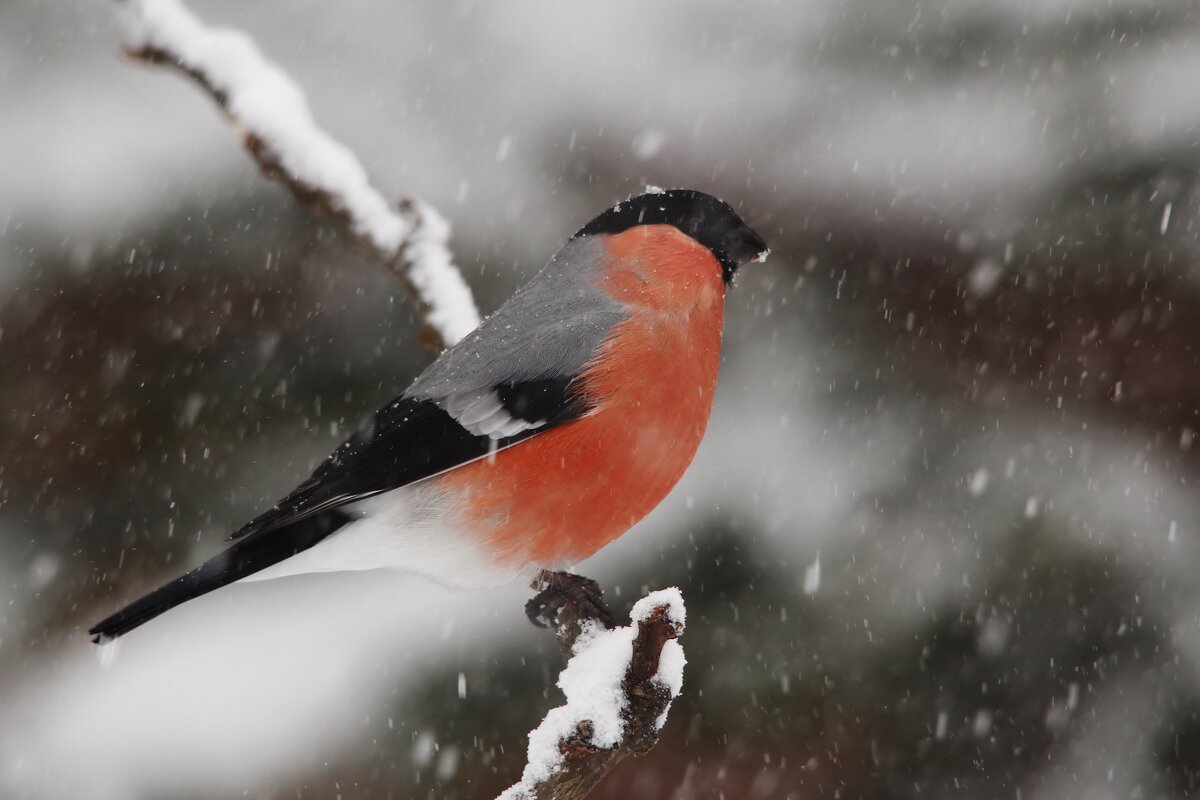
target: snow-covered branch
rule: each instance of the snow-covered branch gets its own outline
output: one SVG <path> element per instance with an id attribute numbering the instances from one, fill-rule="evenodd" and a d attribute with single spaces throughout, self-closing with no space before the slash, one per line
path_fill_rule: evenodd
<path id="1" fill-rule="evenodd" d="M 127 53 L 143 62 L 173 66 L 189 76 L 223 108 L 263 172 L 284 184 L 313 215 L 331 218 L 360 251 L 398 276 L 418 305 L 425 324 L 425 339 L 438 349 L 457 342 L 478 325 L 479 317 L 470 289 L 453 263 L 447 245 L 449 225 L 435 209 L 417 200 L 407 200 L 394 207 L 370 184 L 364 168 L 351 151 L 316 125 L 302 91 L 284 71 L 264 57 L 249 36 L 233 30 L 210 29 L 177 0 L 119 0 L 126 10 L 128 23 Z"/>
<path id="2" fill-rule="evenodd" d="M 682 596 L 677 587 L 653 592 L 636 603 L 631 613 L 631 626 L 606 629 L 596 619 L 581 619 L 570 602 L 558 615 L 557 632 L 570 657 L 557 682 L 568 702 L 550 711 L 539 726 L 530 733 L 527 763 L 521 781 L 504 792 L 498 800 L 574 800 L 586 796 L 625 755 L 640 755 L 652 749 L 665 722 L 672 701 L 681 691 L 685 661 L 683 649 L 677 640 L 684 628 L 685 610 Z"/>

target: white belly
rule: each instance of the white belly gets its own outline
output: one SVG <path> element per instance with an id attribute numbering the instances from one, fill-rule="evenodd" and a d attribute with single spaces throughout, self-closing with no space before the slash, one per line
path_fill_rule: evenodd
<path id="1" fill-rule="evenodd" d="M 425 575 L 445 584 L 467 588 L 496 586 L 532 577 L 535 568 L 498 564 L 471 534 L 454 526 L 446 497 L 435 491 L 430 481 L 397 489 L 345 506 L 344 511 L 360 517 L 312 547 L 241 580 L 257 581 L 313 572 L 346 571 L 382 568 L 398 568 Z"/>

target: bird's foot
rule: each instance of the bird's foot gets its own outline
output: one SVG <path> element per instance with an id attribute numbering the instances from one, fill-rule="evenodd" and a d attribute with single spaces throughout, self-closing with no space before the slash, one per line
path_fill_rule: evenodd
<path id="1" fill-rule="evenodd" d="M 612 612 L 606 603 L 598 582 L 569 572 L 541 570 L 531 583 L 531 587 L 539 592 L 526 603 L 526 615 L 535 626 L 545 628 L 560 626 L 565 622 L 574 626 L 586 619 L 596 620 L 606 628 L 612 628 L 615 622 Z"/>

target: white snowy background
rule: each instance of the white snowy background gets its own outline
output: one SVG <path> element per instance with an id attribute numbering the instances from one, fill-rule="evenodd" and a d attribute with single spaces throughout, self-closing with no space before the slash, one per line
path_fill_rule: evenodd
<path id="1" fill-rule="evenodd" d="M 315 3 L 192 2 L 206 21 L 243 28 L 304 87 L 316 119 L 355 152 L 386 197 L 420 196 L 452 221 L 454 254 L 486 313 L 598 210 L 649 183 L 704 188 L 734 203 L 774 247 L 770 262 L 747 269 L 730 295 L 725 364 L 710 433 L 685 481 L 646 523 L 582 567 L 627 605 L 643 589 L 681 583 L 689 610 L 687 679 L 658 750 L 614 775 L 607 797 L 676 797 L 959 796 L 1046 798 L 1185 797 L 1200 790 L 1200 501 L 1197 496 L 1200 390 L 1196 179 L 1200 161 L 1200 10 L 1190 2 L 827 0 L 772 4 Z M 425 363 L 408 302 L 391 278 L 349 255 L 259 174 L 210 100 L 178 76 L 123 61 L 114 5 L 35 1 L 0 5 L 0 778 L 0 797 L 50 798 L 491 796 L 518 778 L 525 735 L 554 704 L 555 645 L 523 619 L 524 589 L 462 594 L 385 574 L 294 579 L 218 592 L 145 626 L 103 663 L 82 632 L 117 604 L 218 549 L 224 534 L 293 485 L 366 414 L 396 394 Z"/>

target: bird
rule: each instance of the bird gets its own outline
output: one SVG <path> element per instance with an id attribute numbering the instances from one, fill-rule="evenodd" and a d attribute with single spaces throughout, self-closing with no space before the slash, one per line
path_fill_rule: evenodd
<path id="1" fill-rule="evenodd" d="M 693 460 L 711 413 L 719 369 L 726 293 L 741 266 L 767 259 L 767 243 L 727 203 L 699 190 L 654 188 L 609 207 L 577 231 L 539 273 L 462 340 L 442 352 L 401 395 L 377 412 L 288 495 L 232 534 L 227 550 L 115 612 L 88 630 L 96 644 L 113 640 L 180 604 L 237 581 L 255 581 L 313 572 L 397 568 L 452 586 L 477 589 L 562 572 L 625 533 L 663 500 Z"/>

